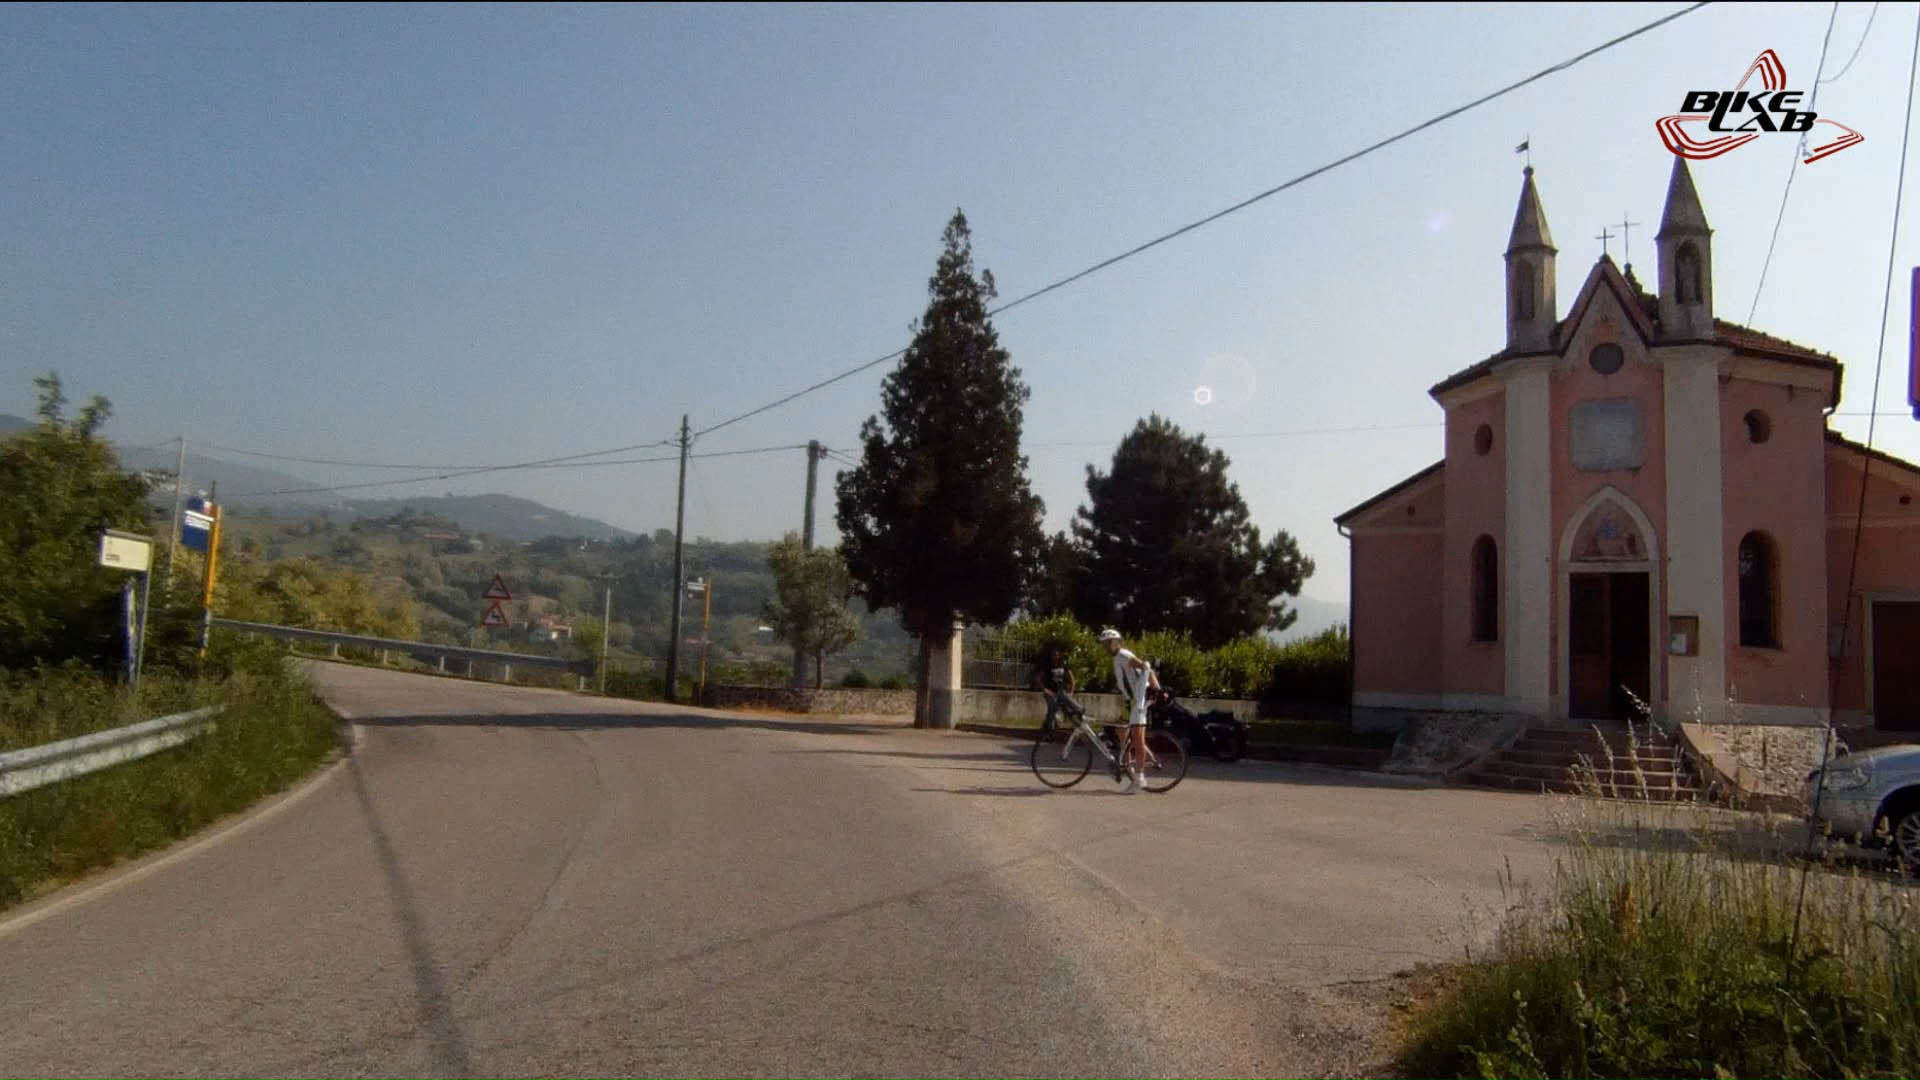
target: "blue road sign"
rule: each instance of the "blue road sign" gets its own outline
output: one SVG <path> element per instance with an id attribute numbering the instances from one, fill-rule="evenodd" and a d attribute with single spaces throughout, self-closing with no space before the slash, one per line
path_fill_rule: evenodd
<path id="1" fill-rule="evenodd" d="M 208 550 L 213 519 L 211 512 L 212 508 L 204 498 L 196 496 L 187 500 L 180 525 L 181 545 L 191 550 L 203 552 Z"/>

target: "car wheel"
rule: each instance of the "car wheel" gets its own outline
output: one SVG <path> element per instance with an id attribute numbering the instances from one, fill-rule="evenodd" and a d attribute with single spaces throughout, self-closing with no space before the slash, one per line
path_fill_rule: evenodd
<path id="1" fill-rule="evenodd" d="M 1890 824 L 1890 848 L 1895 857 L 1909 873 L 1920 873 L 1920 806 L 1909 805 L 1893 815 Z"/>

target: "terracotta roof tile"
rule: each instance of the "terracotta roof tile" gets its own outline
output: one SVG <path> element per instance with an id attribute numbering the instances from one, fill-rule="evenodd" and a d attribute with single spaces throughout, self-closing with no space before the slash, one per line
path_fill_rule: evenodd
<path id="1" fill-rule="evenodd" d="M 1714 324 L 1717 342 L 1731 347 L 1775 354 L 1785 358 L 1792 358 L 1822 366 L 1837 366 L 1837 362 L 1832 356 L 1759 331 L 1723 320 L 1715 319 Z"/>

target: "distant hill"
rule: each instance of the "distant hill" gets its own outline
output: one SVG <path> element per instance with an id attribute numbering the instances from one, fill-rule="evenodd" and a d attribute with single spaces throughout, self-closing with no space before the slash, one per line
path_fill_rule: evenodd
<path id="1" fill-rule="evenodd" d="M 410 508 L 420 515 L 448 519 L 468 533 L 483 533 L 516 542 L 528 542 L 554 536 L 603 540 L 628 539 L 638 534 L 597 519 L 568 513 L 528 499 L 499 494 L 368 499 L 354 499 L 335 492 L 310 490 L 322 486 L 308 478 L 192 452 L 190 446 L 185 473 L 189 493 L 217 488 L 221 504 L 261 516 L 292 518 L 323 514 L 344 524 L 363 518 L 382 520 Z M 128 469 L 172 473 L 178 463 L 177 454 L 164 449 L 121 449 L 119 456 Z M 35 427 L 34 420 L 0 413 L 0 437 Z M 153 490 L 156 503 L 171 503 L 172 485 L 162 483 Z"/>
<path id="2" fill-rule="evenodd" d="M 389 499 L 354 499 L 339 493 L 309 490 L 321 486 L 310 480 L 271 470 L 189 452 L 186 472 L 189 492 L 205 491 L 217 483 L 221 504 L 271 517 L 302 517 L 323 513 L 344 523 L 363 518 L 388 518 L 410 507 L 418 513 L 452 520 L 469 533 L 483 533 L 514 541 L 531 541 L 553 536 L 622 540 L 636 534 L 599 520 L 560 511 L 531 500 L 506 495 L 436 496 Z M 133 469 L 173 471 L 178 457 L 163 450 L 123 450 L 122 462 Z M 170 485 L 155 491 L 163 502 L 172 499 Z"/>
<path id="3" fill-rule="evenodd" d="M 574 537 L 599 540 L 628 539 L 638 534 L 599 520 L 564 512 L 525 498 L 496 494 L 374 500 L 347 500 L 335 505 L 351 517 L 388 518 L 410 509 L 422 516 L 435 516 L 456 522 L 467 532 L 483 533 L 514 541 L 532 541 L 550 537 Z"/>
<path id="4" fill-rule="evenodd" d="M 252 507 L 318 508 L 336 500 L 328 493 L 281 495 L 261 495 L 266 492 L 298 491 L 318 486 L 314 481 L 274 470 L 247 465 L 191 452 L 190 446 L 185 470 L 188 492 L 206 491 L 217 486 L 222 504 Z M 124 466 L 137 470 L 162 470 L 170 474 L 178 464 L 177 453 L 161 449 L 122 449 L 119 455 Z M 169 485 L 155 493 L 170 501 L 173 492 Z"/>
<path id="5" fill-rule="evenodd" d="M 1314 636 L 1338 624 L 1348 623 L 1350 618 L 1347 604 L 1322 600 L 1309 596 L 1288 599 L 1289 605 L 1300 614 L 1294 625 L 1278 637 L 1283 641 L 1297 640 Z"/>

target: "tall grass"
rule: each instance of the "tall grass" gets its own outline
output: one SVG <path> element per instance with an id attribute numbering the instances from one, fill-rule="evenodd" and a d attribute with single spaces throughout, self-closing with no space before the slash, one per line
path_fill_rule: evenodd
<path id="1" fill-rule="evenodd" d="M 1571 845 L 1538 892 L 1508 881 L 1510 906 L 1491 952 L 1463 964 L 1452 986 L 1411 1021 L 1401 1065 L 1410 1075 L 1499 1077 L 1920 1076 L 1920 893 L 1904 882 L 1872 871 L 1795 863 L 1793 824 L 1694 808 L 1580 801 L 1562 812 Z M 1805 875 L 1806 906 L 1795 936 L 1795 904 Z"/>
<path id="2" fill-rule="evenodd" d="M 227 705 L 212 732 L 182 746 L 146 758 L 0 800 L 0 908 L 30 899 L 84 872 L 163 846 L 287 786 L 309 772 L 339 746 L 334 718 L 274 652 L 260 651 L 212 677 L 199 679 L 159 673 L 144 676 L 138 698 L 82 669 L 9 674 L 0 679 L 0 750 L 36 745 L 208 704 Z"/>

